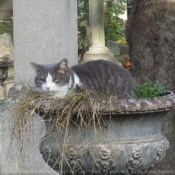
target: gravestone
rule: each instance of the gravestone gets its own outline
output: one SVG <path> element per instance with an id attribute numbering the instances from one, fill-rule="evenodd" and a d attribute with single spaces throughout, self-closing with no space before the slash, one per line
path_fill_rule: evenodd
<path id="1" fill-rule="evenodd" d="M 14 16 L 14 40 L 15 52 L 14 50 L 15 57 L 15 61 L 14 65 L 15 71 L 15 82 L 27 81 L 28 82 L 32 80 L 32 67 L 30 66 L 30 62 L 36 62 L 41 64 L 58 62 L 61 60 L 59 59 L 67 58 L 70 65 L 77 64 L 77 10 L 77 4 L 75 0 L 71 1 L 65 0 L 64 1 L 58 0 L 54 0 L 50 1 L 46 0 L 42 0 L 41 2 L 34 0 L 14 0 L 14 10 L 13 8 Z"/>
<path id="2" fill-rule="evenodd" d="M 35 73 L 30 65 L 30 62 L 34 62 L 43 64 L 59 62 L 62 58 L 67 58 L 70 66 L 77 63 L 78 59 L 77 46 L 77 0 L 54 0 L 50 1 L 46 0 L 38 1 L 40 0 L 13 0 L 14 24 L 14 61 L 15 77 L 16 89 L 20 90 L 20 82 L 29 82 L 33 83 L 34 73 Z M 49 167 L 44 161 L 39 151 L 39 143 L 41 139 L 45 134 L 45 126 L 43 120 L 36 115 L 32 118 L 34 124 L 29 132 L 24 139 L 23 149 L 20 151 L 18 146 L 20 145 L 19 140 L 14 139 L 11 138 L 14 125 L 16 99 L 12 99 L 11 95 L 4 103 L 0 105 L 1 121 L 2 126 L 0 130 L 1 141 L 0 146 L 0 158 L 1 174 L 11 174 L 9 173 L 18 174 L 50 174 L 48 175 L 58 174 Z M 14 95 L 17 91 L 11 88 L 10 93 Z"/>

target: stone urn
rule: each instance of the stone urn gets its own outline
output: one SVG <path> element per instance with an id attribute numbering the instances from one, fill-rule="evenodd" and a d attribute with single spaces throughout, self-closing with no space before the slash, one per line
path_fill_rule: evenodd
<path id="1" fill-rule="evenodd" d="M 166 152 L 169 146 L 169 142 L 161 132 L 162 121 L 168 112 L 175 107 L 175 96 L 173 92 L 168 91 L 166 95 L 152 98 L 138 99 L 119 99 L 111 101 L 110 104 L 104 100 L 98 104 L 98 110 L 102 117 L 103 122 L 95 127 L 95 132 L 93 127 L 84 127 L 76 115 L 73 116 L 68 129 L 69 130 L 63 131 L 53 127 L 53 121 L 59 106 L 58 104 L 54 104 L 54 112 L 48 114 L 44 117 L 47 133 L 43 139 L 41 140 L 40 149 L 44 159 L 53 169 L 61 174 L 113 174 L 117 175 L 128 174 L 147 174 L 151 168 L 155 166 L 166 156 Z M 38 113 L 42 116 L 43 110 L 50 107 L 51 103 L 43 103 L 41 109 Z M 64 136 L 65 132 L 67 135 L 66 140 Z"/>

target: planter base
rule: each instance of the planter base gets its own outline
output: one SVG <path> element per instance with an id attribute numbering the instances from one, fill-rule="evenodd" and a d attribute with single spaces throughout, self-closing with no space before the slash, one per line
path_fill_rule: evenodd
<path id="1" fill-rule="evenodd" d="M 146 140 L 131 142 L 117 143 L 112 143 L 107 145 L 103 144 L 97 145 L 90 145 L 86 146 L 82 145 L 67 145 L 64 155 L 63 162 L 63 172 L 60 172 L 60 160 L 61 156 L 57 146 L 56 142 L 48 145 L 46 142 L 43 142 L 41 146 L 41 150 L 40 150 L 43 155 L 44 160 L 55 170 L 62 174 L 68 174 L 72 172 L 77 173 L 83 174 L 83 171 L 86 175 L 87 173 L 100 174 L 143 174 L 147 174 L 149 170 L 162 160 L 165 156 L 167 150 L 169 146 L 169 143 L 165 137 L 157 138 Z"/>

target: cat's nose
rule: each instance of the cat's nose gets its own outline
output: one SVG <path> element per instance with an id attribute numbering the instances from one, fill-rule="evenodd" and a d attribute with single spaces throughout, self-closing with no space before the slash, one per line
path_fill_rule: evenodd
<path id="1" fill-rule="evenodd" d="M 46 87 L 46 88 L 49 92 L 50 88 L 50 87 Z"/>

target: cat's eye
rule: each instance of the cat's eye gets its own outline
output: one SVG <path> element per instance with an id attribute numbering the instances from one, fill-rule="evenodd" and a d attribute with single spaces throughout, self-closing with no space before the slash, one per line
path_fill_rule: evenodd
<path id="1" fill-rule="evenodd" d="M 60 79 L 58 78 L 56 79 L 55 79 L 52 81 L 58 84 L 60 81 Z"/>
<path id="2" fill-rule="evenodd" d="M 53 81 L 51 82 L 56 82 L 60 79 L 58 78 L 53 78 Z"/>
<path id="3" fill-rule="evenodd" d="M 46 81 L 42 78 L 40 78 L 41 83 L 42 82 L 44 82 Z"/>
<path id="4" fill-rule="evenodd" d="M 59 79 L 54 79 L 53 82 L 57 83 L 58 81 L 59 83 Z"/>

